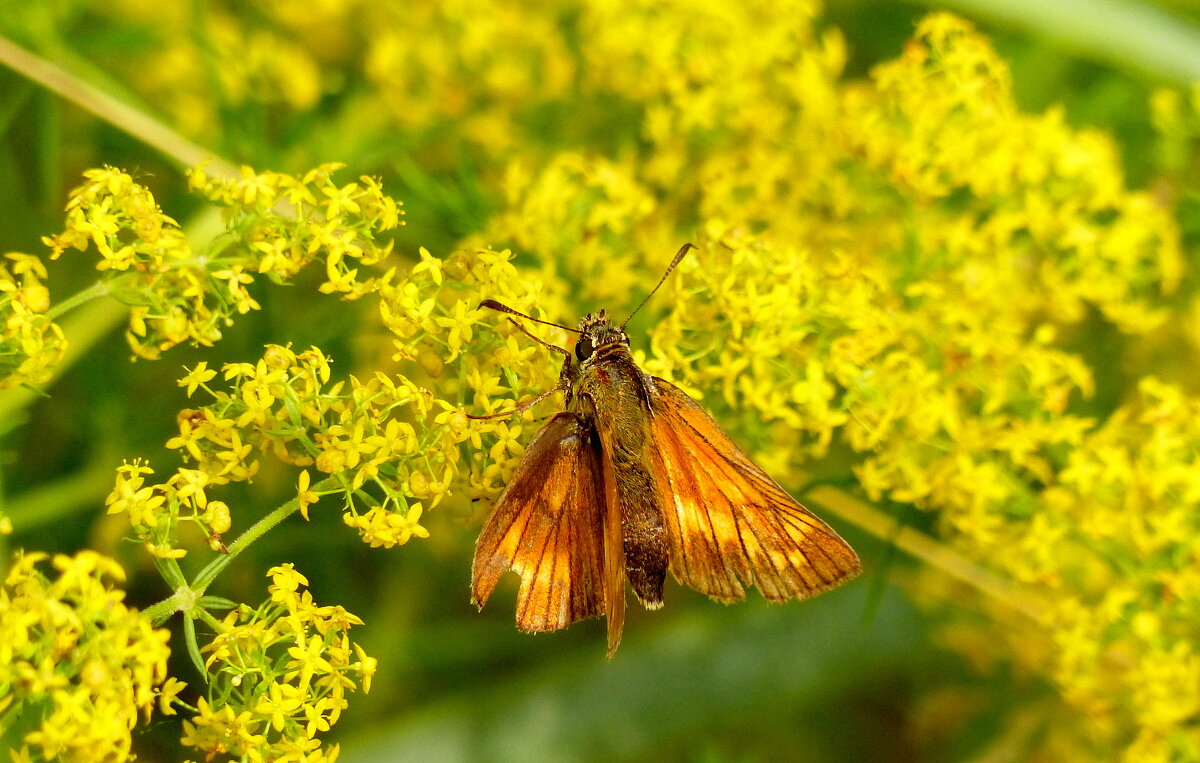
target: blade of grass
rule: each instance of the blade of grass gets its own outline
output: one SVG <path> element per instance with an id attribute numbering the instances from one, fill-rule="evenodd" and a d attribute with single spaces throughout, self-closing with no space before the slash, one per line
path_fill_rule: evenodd
<path id="1" fill-rule="evenodd" d="M 44 486 L 20 495 L 4 508 L 12 521 L 16 532 L 26 532 L 56 522 L 78 513 L 96 511 L 98 497 L 102 501 L 105 494 L 113 487 L 115 456 L 107 453 L 91 459 L 85 468 L 70 475 L 58 478 Z"/>
<path id="2" fill-rule="evenodd" d="M 1152 74 L 1186 86 L 1200 79 L 1200 30 L 1185 20 L 1149 3 L 1126 0 L 1073 0 L 1069 2 L 1047 2 L 1043 0 L 949 0 L 941 3 L 927 0 L 926 4 L 939 9 L 948 9 L 1016 28 L 1033 35 L 1052 40 L 1058 45 L 1085 57 Z"/>
<path id="3" fill-rule="evenodd" d="M 1036 622 L 1040 622 L 1048 608 L 1036 595 L 995 574 L 947 546 L 918 531 L 900 524 L 896 520 L 846 492 L 830 486 L 822 486 L 805 493 L 805 502 L 821 514 L 834 515 L 852 523 L 934 568 L 973 587 L 995 600 L 1005 604 Z"/>
<path id="4" fill-rule="evenodd" d="M 0 62 L 31 80 L 100 118 L 157 150 L 183 167 L 190 167 L 213 157 L 213 152 L 193 143 L 161 122 L 122 102 L 47 60 L 27 51 L 0 35 Z M 208 173 L 237 176 L 237 169 L 227 161 L 217 158 L 208 165 Z"/>

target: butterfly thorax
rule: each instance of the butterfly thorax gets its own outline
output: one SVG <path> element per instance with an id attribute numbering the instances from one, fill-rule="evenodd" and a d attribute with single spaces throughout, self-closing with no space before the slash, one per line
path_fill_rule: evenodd
<path id="1" fill-rule="evenodd" d="M 575 347 L 575 359 L 568 357 L 564 369 L 564 379 L 568 392 L 568 408 L 572 408 L 571 401 L 576 395 L 583 395 L 592 399 L 581 402 L 587 410 L 582 412 L 593 415 L 599 412 L 612 427 L 624 429 L 625 418 L 629 418 L 629 424 L 646 424 L 639 413 L 652 412 L 651 397 L 652 380 L 637 365 L 630 351 L 629 339 L 623 327 L 611 323 L 604 310 L 586 315 L 580 322 L 580 336 Z"/>

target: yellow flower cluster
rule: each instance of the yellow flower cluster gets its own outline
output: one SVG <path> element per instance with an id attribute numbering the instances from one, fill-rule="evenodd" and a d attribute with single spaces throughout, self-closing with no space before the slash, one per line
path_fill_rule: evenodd
<path id="1" fill-rule="evenodd" d="M 223 484 L 229 478 L 221 476 L 214 478 L 203 471 L 183 468 L 177 470 L 166 483 L 146 485 L 145 476 L 155 472 L 141 460 L 136 459 L 118 467 L 114 488 L 106 500 L 107 512 L 111 514 L 126 514 L 133 531 L 133 540 L 143 543 L 147 551 L 155 557 L 177 559 L 186 555 L 186 550 L 176 546 L 180 523 L 195 523 L 214 550 L 223 550 L 221 535 L 231 529 L 232 521 L 228 505 L 224 501 L 209 500 L 206 491 L 207 486 Z"/>
<path id="2" fill-rule="evenodd" d="M 57 555 L 51 560 L 56 576 L 48 577 L 39 566 L 49 558 L 41 553 L 17 554 L 0 589 L 0 746 L 12 751 L 15 760 L 58 759 L 69 761 L 125 760 L 131 751 L 131 732 L 142 714 L 147 723 L 157 700 L 164 714 L 174 714 L 174 696 L 185 685 L 167 678 L 168 631 L 154 629 L 146 616 L 124 604 L 124 592 L 111 585 L 124 581 L 124 572 L 115 561 L 87 550 L 73 556 Z"/>
<path id="3" fill-rule="evenodd" d="M 319 291 L 354 299 L 374 289 L 372 279 L 358 280 L 358 267 L 378 265 L 391 253 L 392 244 L 378 245 L 375 236 L 403 224 L 401 205 L 384 193 L 378 179 L 367 177 L 339 186 L 331 176 L 344 165 L 331 163 L 321 165 L 299 177 L 267 171 L 256 173 L 250 167 L 243 167 L 239 178 L 209 176 L 202 165 L 189 172 L 190 187 L 222 207 L 229 227 L 219 252 L 226 253 L 231 249 L 241 256 L 228 267 L 212 273 L 213 278 L 227 282 L 238 313 L 257 308 L 241 285 L 253 282 L 251 271 L 266 275 L 277 283 L 284 283 L 315 259 L 323 259 L 327 276 Z"/>
<path id="4" fill-rule="evenodd" d="M 144 0 L 121 0 L 98 16 L 124 30 L 136 29 L 143 43 L 124 55 L 130 85 L 148 102 L 158 105 L 174 127 L 208 146 L 228 146 L 229 153 L 252 154 L 263 132 L 299 124 L 312 133 L 312 114 L 323 96 L 345 90 L 347 80 L 369 82 L 371 104 L 358 110 L 359 117 L 382 105 L 385 118 L 401 130 L 464 135 L 496 151 L 514 147 L 523 136 L 514 112 L 537 119 L 536 108 L 546 101 L 569 96 L 578 62 L 555 14 L 573 12 L 573 3 L 499 2 L 444 2 L 425 5 L 381 3 L 364 0 L 330 0 L 298 6 L 285 2 L 259 2 L 248 25 L 242 8 L 214 4 L 193 8 Z M 317 139 L 293 144 L 297 150 L 337 151 L 337 146 Z M 70 9 L 41 10 L 33 23 L 51 25 L 56 14 L 70 20 Z"/>
<path id="5" fill-rule="evenodd" d="M 193 522 L 201 528 L 214 550 L 222 550 L 221 537 L 234 523 L 227 503 L 208 499 L 209 487 L 248 480 L 259 471 L 261 454 L 270 453 L 287 464 L 313 468 L 329 477 L 312 491 L 308 469 L 300 474 L 297 507 L 307 517 L 308 507 L 326 493 L 345 493 L 345 521 L 373 545 L 399 545 L 413 536 L 428 537 L 418 522 L 425 501 L 435 506 L 446 493 L 456 472 L 457 444 L 466 438 L 465 428 L 451 429 L 443 413 L 431 424 L 411 424 L 428 420 L 434 406 L 454 410 L 405 378 L 376 374 L 364 383 L 355 378 L 330 384 L 331 372 L 328 359 L 317 347 L 298 353 L 286 347 L 271 344 L 257 363 L 226 364 L 222 374 L 231 391 L 210 388 L 208 383 L 217 375 L 202 362 L 179 382 L 191 392 L 201 388 L 215 401 L 201 408 L 183 410 L 177 418 L 180 433 L 166 443 L 194 464 L 194 468 L 181 468 L 163 484 L 145 485 L 145 476 L 153 471 L 139 461 L 122 466 L 107 502 L 109 513 L 126 513 L 137 538 L 156 556 L 177 558 L 186 552 L 175 545 L 180 522 Z M 356 507 L 371 494 L 368 510 L 361 515 Z"/>
<path id="6" fill-rule="evenodd" d="M 66 228 L 62 233 L 42 239 L 57 260 L 67 249 L 85 251 L 93 247 L 100 258 L 95 267 L 104 274 L 104 291 L 134 306 L 127 337 L 136 355 L 153 359 L 163 350 L 188 339 L 207 346 L 220 337 L 220 317 L 206 307 L 207 276 L 175 220 L 163 214 L 152 194 L 124 171 L 107 167 L 84 172 L 86 182 L 72 192 L 67 205 Z"/>
<path id="7" fill-rule="evenodd" d="M 200 166 L 190 173 L 191 188 L 223 208 L 228 228 L 202 254 L 194 252 L 176 222 L 161 211 L 151 193 L 123 171 L 108 167 L 85 172 L 86 182 L 70 195 L 65 231 L 43 239 L 56 259 L 69 249 L 85 251 L 93 247 L 100 258 L 96 268 L 104 274 L 98 285 L 70 302 L 107 294 L 133 306 L 127 338 L 135 355 L 152 359 L 182 341 L 211 346 L 234 317 L 260 308 L 248 290 L 258 274 L 282 284 L 316 259 L 323 261 L 326 277 L 319 291 L 352 300 L 376 288 L 375 277 L 359 278 L 359 267 L 379 265 L 391 252 L 391 243 L 378 244 L 375 237 L 404 223 L 399 203 L 384 194 L 378 181 L 367 177 L 339 186 L 332 177 L 340 165 L 326 163 L 299 177 L 270 172 L 256 173 L 245 167 L 238 178 L 214 178 Z M 6 321 L 0 340 L 0 385 L 46 381 L 66 346 L 59 329 L 50 320 L 60 308 L 50 311 L 44 266 L 36 258 L 12 253 L 13 269 L 0 266 L 0 316 Z"/>
<path id="8" fill-rule="evenodd" d="M 47 313 L 50 307 L 50 294 L 44 282 L 47 278 L 46 266 L 38 257 L 19 253 L 7 253 L 4 258 L 10 262 L 0 261 L 0 318 L 3 322 L 0 332 L 0 390 L 23 384 L 38 385 L 47 382 L 66 350 L 66 341 L 61 329 Z"/>
<path id="9" fill-rule="evenodd" d="M 342 17 L 348 9 L 342 0 L 309 4 L 303 10 L 287 3 L 263 3 L 255 14 L 276 23 L 249 26 L 217 6 L 190 9 L 173 4 L 157 4 L 143 0 L 122 0 L 107 11 L 113 22 L 127 29 L 137 24 L 145 36 L 146 46 L 133 46 L 127 54 L 139 88 L 151 102 L 161 104 L 172 123 L 188 135 L 203 136 L 209 146 L 229 139 L 229 120 L 241 124 L 260 116 L 264 110 L 291 112 L 313 108 L 327 87 L 321 76 L 322 60 L 337 54 L 348 55 L 346 41 L 335 33 L 345 22 Z M 223 108 L 212 96 L 219 91 Z"/>
<path id="10" fill-rule="evenodd" d="M 342 516 L 346 525 L 357 530 L 364 541 L 372 547 L 392 547 L 405 544 L 413 537 L 424 538 L 429 537 L 428 530 L 418 523 L 424 510 L 420 501 L 409 505 L 405 513 L 398 513 L 379 506 L 372 507 L 366 513 L 359 515 L 347 513 Z"/>
<path id="11" fill-rule="evenodd" d="M 636 97 L 645 107 L 641 133 L 651 144 L 645 155 L 610 159 L 565 152 L 530 169 L 532 159 L 516 159 L 505 176 L 506 206 L 472 242 L 497 241 L 550 254 L 541 274 L 558 290 L 556 276 L 576 281 L 576 301 L 606 301 L 614 312 L 637 300 L 629 273 L 648 287 L 688 223 L 698 225 L 700 252 L 683 264 L 656 304 L 674 306 L 654 324 L 644 367 L 682 384 L 719 415 L 740 414 L 757 457 L 780 473 L 835 476 L 850 452 L 862 488 L 873 499 L 910 503 L 935 514 L 938 533 L 961 551 L 1053 600 L 1036 630 L 1010 628 L 1011 654 L 1053 679 L 1080 716 L 1106 719 L 1060 732 L 1082 734 L 1084 749 L 1200 750 L 1192 690 L 1176 692 L 1195 671 L 1196 600 L 1183 597 L 1200 580 L 1190 568 L 1200 553 L 1185 487 L 1172 481 L 1190 470 L 1189 404 L 1153 405 L 1164 429 L 1151 436 L 1122 423 L 1135 414 L 1119 413 L 1103 428 L 1075 411 L 1094 393 L 1093 369 L 1072 348 L 1085 320 L 1101 320 L 1113 332 L 1158 339 L 1184 268 L 1174 211 L 1154 194 L 1127 189 L 1117 153 L 1107 135 L 1068 127 L 1058 111 L 1032 116 L 1015 107 L 1005 64 L 969 25 L 943 13 L 926 18 L 900 58 L 877 68 L 867 83 L 838 83 L 845 54 L 840 36 L 759 6 L 728 14 L 712 3 L 691 3 L 686 25 L 654 3 L 594 4 L 585 9 L 593 33 L 583 42 L 590 86 Z M 554 368 L 527 340 L 511 376 L 547 378 Z M 1170 579 L 1171 603 L 1152 618 L 1131 614 Z M 519 437 L 493 423 L 498 459 Z M 485 377 L 475 380 L 490 396 L 520 397 Z M 1153 464 L 1124 481 L 1121 462 Z M 1096 453 L 1104 438 L 1119 442 L 1122 455 Z"/>
<path id="12" fill-rule="evenodd" d="M 229 391 L 213 391 L 217 373 L 201 361 L 179 382 L 191 395 L 202 389 L 216 402 L 179 413 L 179 435 L 168 442 L 194 464 L 155 484 L 149 464 L 137 459 L 120 467 L 106 507 L 130 520 L 133 539 L 143 544 L 174 593 L 136 621 L 146 626 L 181 610 L 192 660 L 204 669 L 195 646 L 195 620 L 217 622 L 208 611 L 233 604 L 204 594 L 215 575 L 264 532 L 296 509 L 304 513 L 322 494 L 345 492 L 346 520 L 372 545 L 393 545 L 429 535 L 419 522 L 423 506 L 435 505 L 448 488 L 465 430 L 461 425 L 442 450 L 433 449 L 451 430 L 426 423 L 436 405 L 431 394 L 404 379 L 375 373 L 365 384 L 354 378 L 330 384 L 329 360 L 317 349 L 299 353 L 271 345 L 257 363 L 229 364 L 222 369 Z M 244 170 L 239 178 L 213 178 L 200 166 L 190 174 L 192 188 L 224 209 L 226 228 L 201 254 L 195 254 L 176 223 L 159 209 L 152 195 L 128 174 L 111 168 L 88 171 L 85 184 L 71 194 L 64 233 L 45 239 L 56 259 L 69 249 L 96 251 L 102 276 L 98 284 L 51 308 L 43 262 L 27 255 L 10 254 L 0 268 L 0 307 L 6 323 L 0 346 L 5 385 L 47 381 L 66 344 L 52 317 L 105 293 L 134 305 L 128 338 L 137 356 L 152 358 L 182 340 L 211 345 L 234 316 L 259 308 L 248 289 L 258 275 L 283 284 L 314 260 L 325 264 L 324 292 L 352 300 L 387 284 L 392 276 L 376 268 L 391 252 L 391 243 L 376 244 L 376 236 L 402 224 L 402 210 L 371 177 L 340 185 L 332 181 L 337 165 L 323 165 L 299 177 Z M 20 689 L 9 699 L 11 718 L 42 719 L 27 708 L 22 692 L 54 711 L 43 726 L 3 723 L 2 728 L 50 758 L 89 759 L 128 754 L 131 719 L 156 696 L 143 676 L 113 681 L 109 694 L 101 690 L 141 633 L 112 643 L 110 664 L 91 657 L 90 648 L 64 652 L 82 638 L 65 629 L 45 637 L 57 648 L 30 664 L 21 653 L 13 664 Z M 359 652 L 358 660 L 342 659 L 351 647 L 343 632 L 356 619 L 337 608 L 317 608 L 306 594 L 276 599 L 294 618 L 317 631 L 298 634 L 292 650 L 295 685 L 278 684 L 272 691 L 289 693 L 272 712 L 279 739 L 263 743 L 264 759 L 321 754 L 314 736 L 337 720 L 352 668 L 368 681 L 374 663 Z M 330 475 L 314 487 L 307 469 L 300 474 L 297 499 L 278 508 L 227 547 L 222 538 L 235 524 L 229 505 L 211 495 L 216 486 L 253 479 L 267 451 L 287 463 Z M 254 704 L 231 715 L 227 696 L 208 696 L 193 721 L 188 742 L 212 751 L 231 730 L 220 725 L 256 712 Z M 182 528 L 194 525 L 217 556 L 189 583 L 178 563 L 190 544 Z M 152 631 L 158 650 L 143 647 L 140 654 L 156 685 L 165 679 L 166 632 Z M 4 626 L 34 628 L 33 616 L 6 609 Z M 294 698 L 306 722 L 300 727 L 283 723 L 281 714 Z M 32 602 L 35 555 L 12 580 L 25 584 Z M 70 602 L 78 607 L 94 605 L 96 583 Z M 117 566 L 80 556 L 80 562 L 117 576 Z M 34 637 L 14 637 L 14 648 L 45 649 Z M 71 626 L 64 607 L 51 607 L 55 626 Z M 70 681 L 77 673 L 93 692 L 70 692 Z M 116 593 L 107 602 L 113 618 L 125 616 Z M 169 678 L 161 692 L 173 696 L 183 685 Z M 235 617 L 226 621 L 227 631 L 240 628 Z M 280 573 L 278 587 L 295 580 Z M 282 640 L 260 643 L 264 652 Z"/>
<path id="13" fill-rule="evenodd" d="M 513 148 L 521 139 L 520 116 L 533 111 L 534 106 L 568 95 L 577 64 L 555 18 L 556 5 L 529 1 L 471 3 L 457 0 L 424 5 L 392 5 L 366 2 L 357 10 L 372 17 L 374 33 L 362 40 L 366 48 L 362 74 L 370 82 L 394 122 L 403 129 L 430 131 L 441 125 L 454 125 L 454 132 L 499 153 Z"/>
<path id="14" fill-rule="evenodd" d="M 1006 310 L 1022 318 L 1034 312 L 1062 322 L 1078 322 L 1090 306 L 1123 331 L 1142 334 L 1162 323 L 1167 311 L 1155 301 L 1176 289 L 1183 265 L 1174 213 L 1150 192 L 1132 192 L 1124 188 L 1120 160 L 1107 134 L 1068 128 L 1059 109 L 1040 115 L 1019 114 L 1013 102 L 1007 69 L 985 40 L 952 16 L 935 16 L 925 21 L 902 58 L 877 69 L 871 93 L 851 92 L 847 98 L 849 123 L 870 126 L 852 139 L 851 149 L 864 153 L 871 168 L 882 173 L 912 208 L 930 213 L 914 233 L 919 252 L 943 253 L 950 261 L 930 260 L 939 269 L 974 266 L 1002 281 L 989 284 L 1014 303 Z M 966 283 L 951 297 L 983 298 Z"/>
<path id="15" fill-rule="evenodd" d="M 523 430 L 510 419 L 470 420 L 454 401 L 459 401 L 479 415 L 502 411 L 557 384 L 559 361 L 498 314 L 477 308 L 482 299 L 493 299 L 534 317 L 544 316 L 554 302 L 535 279 L 521 277 L 512 263 L 512 252 L 464 248 L 442 261 L 423 249 L 420 260 L 406 276 L 381 288 L 383 321 L 394 337 L 398 360 L 416 361 L 443 398 L 435 402 L 442 410 L 435 416 L 435 425 L 441 429 L 440 441 L 430 441 L 426 446 L 448 463 L 458 460 L 451 454 L 459 449 L 469 465 L 471 497 L 496 495 L 516 466 L 523 449 L 516 438 Z M 562 347 L 566 338 L 564 331 L 549 328 L 545 339 Z M 440 487 L 430 481 L 428 488 L 443 493 L 450 488 L 449 472 Z M 483 448 L 485 437 L 492 446 Z"/>
<path id="16" fill-rule="evenodd" d="M 207 696 L 199 699 L 193 714 L 184 723 L 183 743 L 211 756 L 220 755 L 247 761 L 331 761 L 337 758 L 338 746 L 323 747 L 319 737 L 336 723 L 347 704 L 345 696 L 360 687 L 368 693 L 377 663 L 349 638 L 350 627 L 362 624 L 360 619 L 339 606 L 317 606 L 307 590 L 308 580 L 287 563 L 270 569 L 269 599 L 257 608 L 243 605 L 220 621 L 214 638 L 204 649 L 209 676 Z"/>
<path id="17" fill-rule="evenodd" d="M 1034 581 L 1051 596 L 1048 616 L 1054 637 L 1053 676 L 1068 698 L 1090 709 L 1090 722 L 1104 735 L 1120 734 L 1127 719 L 1132 719 L 1135 731 L 1129 754 L 1134 759 L 1200 758 L 1200 655 L 1200 574 L 1195 566 L 1200 557 L 1200 473 L 1195 470 L 1195 454 L 1200 451 L 1200 399 L 1153 377 L 1144 377 L 1135 397 L 1075 447 L 1042 497 L 1044 506 L 1032 522 L 1041 540 L 1026 539 L 1012 554 L 993 553 L 994 563 L 1019 579 Z"/>
<path id="18" fill-rule="evenodd" d="M 632 232 L 644 227 L 657 206 L 652 193 L 619 164 L 601 157 L 566 152 L 556 155 L 535 175 L 524 161 L 515 161 L 506 168 L 502 186 L 505 205 L 488 223 L 487 231 L 465 241 L 467 245 L 499 240 L 510 243 L 519 251 L 537 251 L 547 283 L 573 282 L 587 284 L 587 295 L 601 305 L 617 304 L 652 284 L 663 263 L 657 260 L 642 262 L 625 255 L 619 268 L 610 259 L 612 249 L 627 241 Z M 679 246 L 676 235 L 663 229 L 660 239 L 642 243 L 655 253 L 675 251 Z M 560 195 L 569 188 L 570 197 Z"/>

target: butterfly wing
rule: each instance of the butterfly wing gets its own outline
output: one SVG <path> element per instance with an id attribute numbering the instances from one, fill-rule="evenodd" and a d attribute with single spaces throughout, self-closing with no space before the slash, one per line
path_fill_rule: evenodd
<path id="1" fill-rule="evenodd" d="M 605 509 L 603 513 L 603 557 L 605 561 L 603 573 L 603 595 L 605 611 L 607 615 L 607 657 L 612 660 L 621 641 L 625 619 L 626 603 L 625 597 L 624 536 L 621 513 L 618 508 L 617 481 L 611 458 L 612 448 L 612 434 L 602 427 L 598 433 L 602 446 L 599 454 Z"/>
<path id="2" fill-rule="evenodd" d="M 480 534 L 473 563 L 472 601 L 482 609 L 500 578 L 510 567 L 521 576 L 516 613 L 518 629 L 533 632 L 559 630 L 578 620 L 604 614 L 602 529 L 604 492 L 597 448 L 591 428 L 577 415 L 564 411 L 554 416 L 535 437 Z"/>
<path id="3" fill-rule="evenodd" d="M 857 554 L 831 528 L 797 502 L 746 455 L 692 399 L 672 384 L 654 377 L 651 457 L 655 462 L 660 503 L 670 551 L 670 569 L 678 581 L 726 604 L 745 597 L 744 585 L 756 585 L 767 600 L 804 599 L 835 586 L 862 570 Z"/>

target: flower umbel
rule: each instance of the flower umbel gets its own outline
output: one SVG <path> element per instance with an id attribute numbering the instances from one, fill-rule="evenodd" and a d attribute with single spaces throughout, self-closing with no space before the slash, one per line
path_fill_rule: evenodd
<path id="1" fill-rule="evenodd" d="M 167 677 L 168 631 L 155 629 L 144 615 L 124 603 L 124 592 L 112 586 L 125 580 L 122 568 L 114 561 L 88 550 L 74 555 L 17 554 L 0 589 L 0 688 L 0 741 L 20 759 L 107 760 L 125 759 L 131 751 L 131 733 L 139 720 L 148 721 L 158 698 L 165 713 L 170 711 L 171 698 L 184 684 Z M 48 560 L 54 568 L 52 577 L 42 570 Z"/>
<path id="2" fill-rule="evenodd" d="M 243 168 L 240 179 L 211 178 L 200 165 L 190 173 L 191 187 L 225 209 L 227 230 L 202 252 L 194 251 L 176 221 L 162 212 L 150 191 L 124 171 L 110 167 L 84 172 L 86 182 L 71 193 L 64 232 L 43 238 L 55 260 L 70 250 L 93 251 L 100 257 L 95 267 L 102 275 L 95 294 L 105 293 L 133 306 L 126 338 L 136 356 L 152 359 L 185 340 L 204 347 L 214 344 L 234 317 L 260 308 L 250 289 L 260 275 L 283 284 L 315 260 L 323 260 L 328 278 L 319 290 L 352 299 L 377 289 L 375 276 L 359 270 L 382 262 L 391 252 L 391 244 L 376 242 L 379 235 L 403 224 L 401 205 L 383 193 L 379 181 L 369 178 L 338 186 L 331 177 L 340 165 L 327 164 L 298 177 Z M 16 269 L 0 266 L 0 317 L 6 318 L 0 339 L 0 383 L 10 386 L 20 381 L 45 382 L 66 346 L 59 329 L 46 314 L 49 302 L 44 264 L 29 255 L 10 254 Z"/>
<path id="3" fill-rule="evenodd" d="M 375 664 L 349 636 L 349 629 L 362 621 L 339 606 L 317 606 L 304 588 L 309 582 L 288 563 L 269 569 L 268 600 L 256 608 L 243 605 L 216 624 L 217 632 L 205 649 L 209 674 L 208 696 L 200 699 L 190 719 L 184 722 L 184 744 L 203 752 L 253 760 L 305 759 L 333 760 L 338 746 L 322 747 L 319 735 L 336 723 L 347 704 L 345 695 L 361 686 L 368 692 Z"/>
<path id="4" fill-rule="evenodd" d="M 50 305 L 49 293 L 44 283 L 47 277 L 45 266 L 39 258 L 22 253 L 7 253 L 4 258 L 9 262 L 0 261 L 0 390 L 23 384 L 39 385 L 48 381 L 65 352 L 66 342 L 61 329 L 46 313 Z"/>

